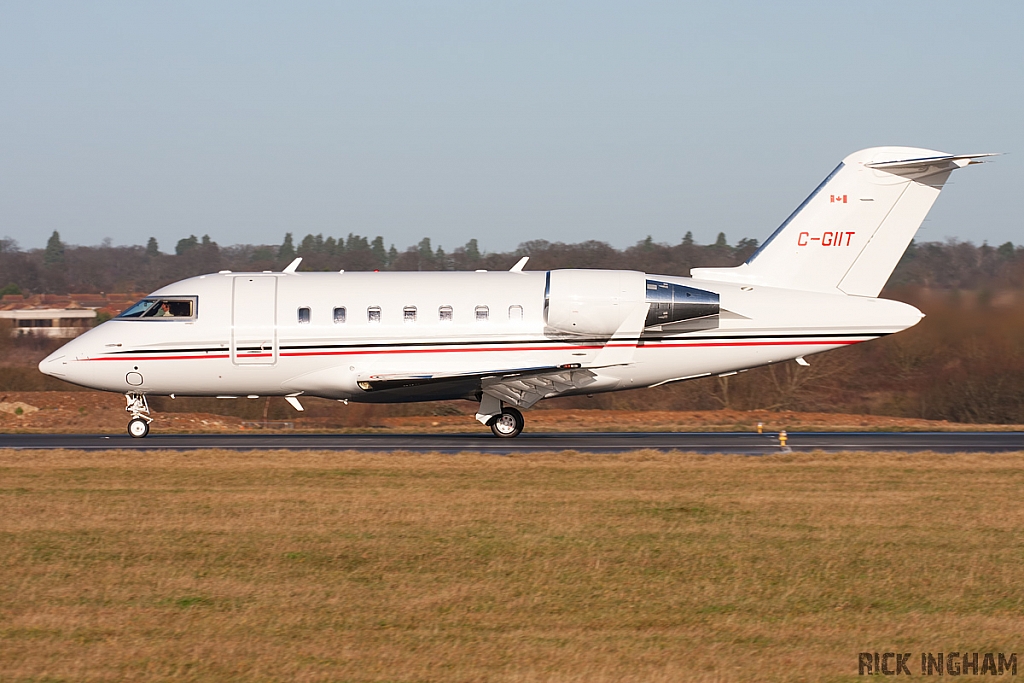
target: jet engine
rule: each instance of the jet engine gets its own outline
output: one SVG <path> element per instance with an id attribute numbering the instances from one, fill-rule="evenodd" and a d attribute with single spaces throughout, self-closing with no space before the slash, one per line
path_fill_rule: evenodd
<path id="1" fill-rule="evenodd" d="M 613 334 L 633 311 L 645 302 L 645 273 L 633 271 L 605 270 L 555 270 L 548 273 L 545 307 L 547 325 L 560 332 L 575 334 L 607 337 Z"/>
<path id="2" fill-rule="evenodd" d="M 717 328 L 719 323 L 720 305 L 720 297 L 717 293 L 681 285 L 652 280 L 646 280 L 646 300 L 650 305 L 645 323 L 645 332 L 654 332 L 675 333 Z"/>
<path id="3" fill-rule="evenodd" d="M 589 336 L 608 337 L 615 333 L 637 307 L 649 305 L 644 326 L 645 332 L 677 333 L 718 327 L 719 297 L 717 293 L 676 284 L 647 279 L 646 274 L 635 271 L 591 270 L 555 270 L 548 272 L 545 299 L 545 316 L 548 327 L 559 332 Z"/>

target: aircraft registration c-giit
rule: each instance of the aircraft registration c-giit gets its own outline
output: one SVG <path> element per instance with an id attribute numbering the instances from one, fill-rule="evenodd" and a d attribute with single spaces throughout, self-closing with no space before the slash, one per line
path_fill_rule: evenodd
<path id="1" fill-rule="evenodd" d="M 234 397 L 282 396 L 301 411 L 300 396 L 379 403 L 467 399 L 479 403 L 476 418 L 498 437 L 516 437 L 525 426 L 522 412 L 544 398 L 650 387 L 792 360 L 881 337 L 914 326 L 924 315 L 906 303 L 877 298 L 952 171 L 976 163 L 992 154 L 955 155 L 909 147 L 879 147 L 859 151 L 845 158 L 743 265 L 729 268 L 694 268 L 689 278 L 620 270 L 524 271 L 526 257 L 507 272 L 297 272 L 299 258 L 281 272 L 208 274 L 160 288 L 119 315 L 63 346 L 40 363 L 41 372 L 79 385 L 126 395 L 129 435 L 146 437 L 152 419 L 146 396 L 159 395 Z"/>

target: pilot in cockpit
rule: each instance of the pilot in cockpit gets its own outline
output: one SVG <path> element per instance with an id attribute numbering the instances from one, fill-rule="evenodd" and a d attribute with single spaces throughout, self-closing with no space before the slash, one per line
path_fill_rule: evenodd
<path id="1" fill-rule="evenodd" d="M 193 311 L 192 302 L 188 300 L 162 300 L 157 304 L 152 306 L 144 315 L 144 317 L 151 318 L 161 317 L 180 318 L 187 318 L 193 316 Z"/>

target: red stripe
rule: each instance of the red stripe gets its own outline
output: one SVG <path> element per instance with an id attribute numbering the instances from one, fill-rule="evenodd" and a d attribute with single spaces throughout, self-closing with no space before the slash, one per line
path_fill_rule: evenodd
<path id="1" fill-rule="evenodd" d="M 530 351 L 594 350 L 604 348 L 599 345 L 591 346 L 574 346 L 552 347 L 548 346 L 530 347 L 473 348 L 437 349 L 391 349 L 375 351 L 336 351 L 314 352 L 293 352 L 281 353 L 281 356 L 321 356 L 367 354 L 402 354 L 488 352 L 513 351 L 517 352 Z M 635 343 L 630 345 L 608 345 L 611 346 L 635 346 Z"/>
<path id="2" fill-rule="evenodd" d="M 585 350 L 599 350 L 603 348 L 634 348 L 653 349 L 674 348 L 776 346 L 850 345 L 867 341 L 865 338 L 856 340 L 798 341 L 787 340 L 781 341 L 723 342 L 696 342 L 673 344 L 658 343 L 639 346 L 635 343 L 560 347 L 534 346 L 482 348 L 399 349 L 292 352 L 281 353 L 280 357 L 301 357 L 357 355 L 459 353 L 490 352 L 509 352 Z M 142 357 L 122 356 L 91 358 L 86 360 L 101 360 L 106 361 L 117 360 L 134 361 L 157 360 L 214 359 L 231 358 L 228 354 L 195 356 L 146 356 Z M 266 353 L 238 356 L 242 359 L 271 357 L 274 355 Z"/>
<path id="3" fill-rule="evenodd" d="M 747 342 L 711 343 L 665 344 L 660 344 L 650 348 L 706 347 L 725 346 L 770 346 L 793 345 L 849 345 L 863 342 L 868 340 L 835 340 L 825 342 L 789 341 Z"/>
<path id="4" fill-rule="evenodd" d="M 211 358 L 219 359 L 230 358 L 228 354 L 219 355 L 187 356 L 183 355 L 173 356 L 143 356 L 139 357 L 125 356 L 111 356 L 84 359 L 92 361 L 116 361 L 120 360 L 129 361 L 162 360 L 204 359 Z"/>
<path id="5" fill-rule="evenodd" d="M 609 344 L 604 346 L 528 347 L 437 349 L 396 349 L 373 351 L 360 351 L 288 352 L 279 354 L 284 357 L 354 355 L 363 354 L 404 354 L 427 353 L 458 353 L 512 351 L 516 352 L 533 351 L 596 350 L 604 348 L 636 348 L 637 344 Z M 866 340 L 844 340 L 840 341 L 817 342 L 797 341 L 737 342 L 670 344 L 643 345 L 638 348 L 647 349 L 701 347 L 727 347 L 797 345 L 840 345 L 855 344 Z"/>

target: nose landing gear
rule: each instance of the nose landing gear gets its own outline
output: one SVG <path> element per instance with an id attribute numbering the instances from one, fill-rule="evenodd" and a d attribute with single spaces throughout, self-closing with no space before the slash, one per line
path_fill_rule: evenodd
<path id="1" fill-rule="evenodd" d="M 129 393 L 125 394 L 126 400 L 126 410 L 131 416 L 127 426 L 127 431 L 130 436 L 134 438 L 143 438 L 149 434 L 150 424 L 154 419 L 150 416 L 150 411 L 145 394 L 139 394 Z"/>

